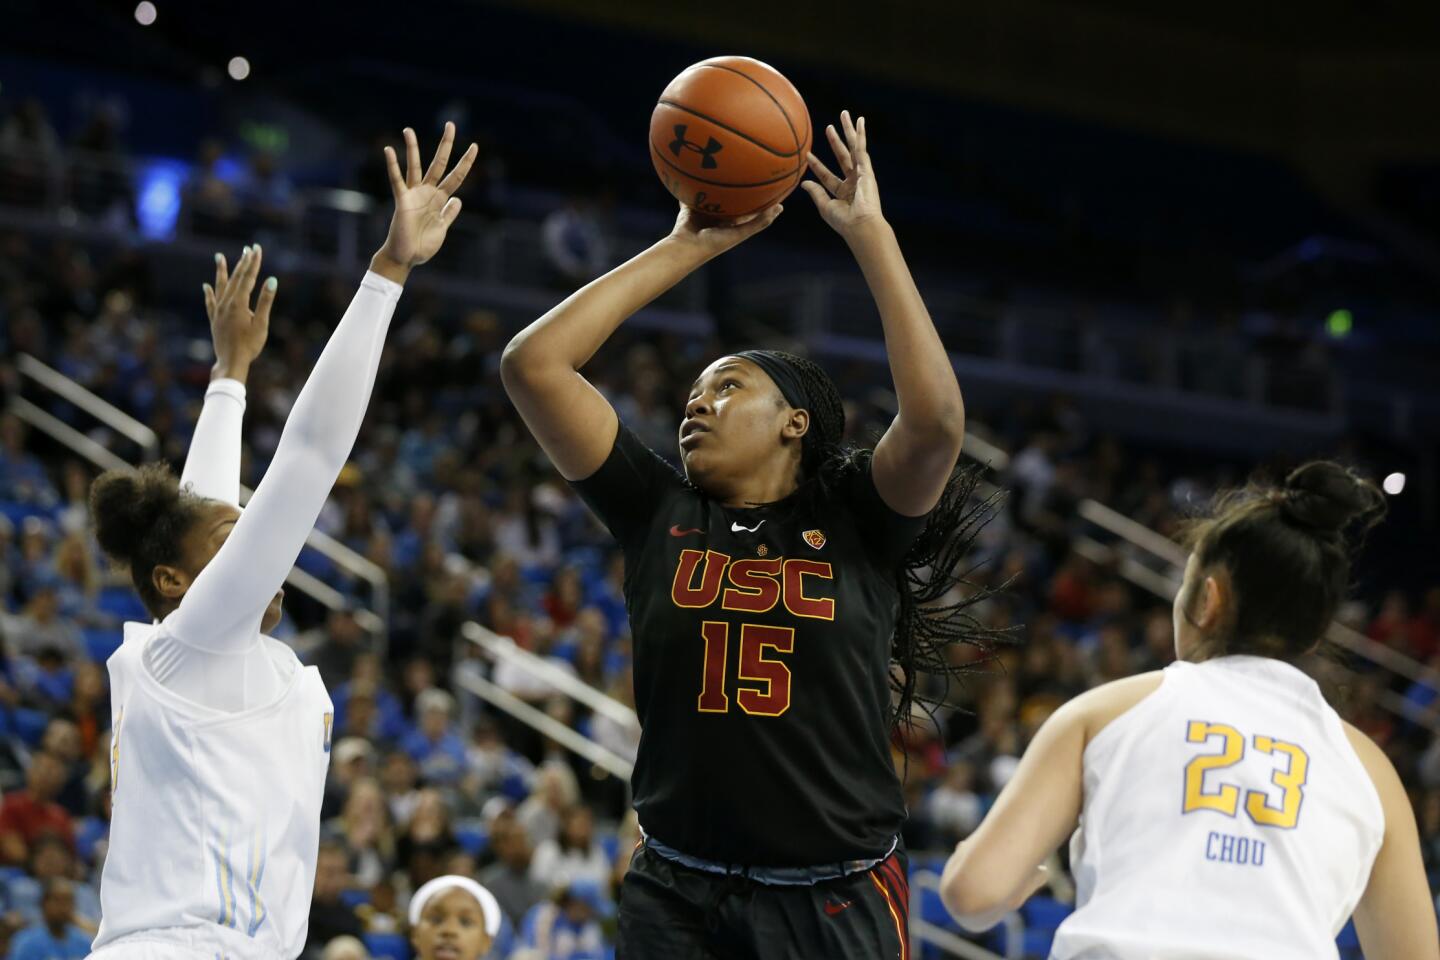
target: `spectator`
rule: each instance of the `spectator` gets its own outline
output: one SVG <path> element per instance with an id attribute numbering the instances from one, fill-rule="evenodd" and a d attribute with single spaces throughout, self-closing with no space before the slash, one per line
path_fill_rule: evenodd
<path id="1" fill-rule="evenodd" d="M 83 960 L 90 955 L 91 936 L 78 926 L 74 921 L 75 904 L 73 886 L 70 880 L 55 878 L 45 881 L 41 905 L 42 921 L 20 932 L 12 941 L 8 960 Z"/>
<path id="2" fill-rule="evenodd" d="M 610 864 L 595 839 L 593 814 L 588 807 L 577 805 L 566 810 L 562 816 L 560 829 L 556 838 L 543 841 L 536 849 L 531 867 L 531 878 L 544 889 L 559 889 L 575 879 L 592 883 L 602 890 L 609 886 Z"/>
<path id="3" fill-rule="evenodd" d="M 579 798 L 579 788 L 574 774 L 568 766 L 560 762 L 548 761 L 538 768 L 533 792 L 519 807 L 517 815 L 532 843 L 541 844 L 558 837 L 562 813 L 575 805 Z"/>
<path id="4" fill-rule="evenodd" d="M 333 939 L 326 944 L 320 956 L 320 960 L 370 960 L 370 954 L 361 940 L 349 935 L 342 935 Z"/>
<path id="5" fill-rule="evenodd" d="M 306 945 L 307 950 L 319 950 L 336 937 L 347 935 L 358 938 L 363 936 L 363 926 L 357 914 L 342 901 L 342 894 L 352 885 L 347 869 L 348 855 L 344 845 L 329 840 L 319 843 L 314 889 L 311 905 Z"/>
<path id="6" fill-rule="evenodd" d="M 544 897 L 545 890 L 532 880 L 530 873 L 533 851 L 524 827 L 512 810 L 507 809 L 495 817 L 490 826 L 490 846 L 497 860 L 480 874 L 480 882 L 492 892 L 512 924 L 519 926 L 530 909 Z"/>
<path id="7" fill-rule="evenodd" d="M 33 755 L 26 773 L 26 788 L 6 795 L 0 811 L 0 862 L 11 865 L 27 863 L 30 847 L 42 834 L 52 833 L 58 836 L 73 850 L 74 846 L 74 828 L 72 818 L 55 800 L 65 782 L 65 767 L 62 760 L 41 749 Z"/>
<path id="8" fill-rule="evenodd" d="M 332 838 L 344 845 L 348 855 L 348 871 L 358 887 L 368 889 L 385 877 L 395 864 L 395 839 L 383 792 L 377 781 L 362 777 L 352 785 L 341 816 L 327 825 Z"/>
<path id="9" fill-rule="evenodd" d="M 86 754 L 82 752 L 82 741 L 79 728 L 73 721 L 58 716 L 50 721 L 42 738 L 42 748 L 62 763 L 65 771 L 62 786 L 55 799 L 72 817 L 83 817 L 90 808 L 90 798 L 86 783 L 89 767 Z"/>
<path id="10" fill-rule="evenodd" d="M 369 649 L 369 637 L 359 623 L 354 608 L 347 607 L 329 612 L 323 634 L 323 639 L 313 648 L 307 660 L 318 668 L 328 689 L 337 688 L 351 678 L 358 657 Z"/>
<path id="11" fill-rule="evenodd" d="M 380 777 L 390 810 L 392 822 L 401 825 L 409 823 L 419 801 L 418 772 L 412 758 L 405 752 L 397 750 L 386 754 L 381 769 Z"/>
<path id="12" fill-rule="evenodd" d="M 537 951 L 546 960 L 603 960 L 605 953 L 603 933 L 599 921 L 606 908 L 598 886 L 588 881 L 573 881 L 558 893 L 554 900 L 538 903 L 526 917 L 521 936 L 523 945 Z"/>
<path id="13" fill-rule="evenodd" d="M 0 415 L 0 501 L 7 501 L 48 510 L 58 504 L 59 498 L 46 470 L 39 460 L 26 450 L 27 428 L 15 414 L 7 412 Z"/>
<path id="14" fill-rule="evenodd" d="M 61 615 L 57 578 L 52 574 L 48 574 L 35 582 L 30 598 L 19 616 L 10 618 L 4 628 L 15 653 L 37 658 L 43 651 L 55 651 L 63 661 L 75 662 L 82 655 L 83 639 L 75 623 Z"/>
<path id="15" fill-rule="evenodd" d="M 75 858 L 69 846 L 60 838 L 51 834 L 42 834 L 31 847 L 28 874 L 10 879 L 6 889 L 9 908 L 19 913 L 27 925 L 43 922 L 44 885 L 53 879 L 75 880 L 76 874 Z M 97 889 L 87 883 L 75 882 L 72 887 L 76 923 L 92 935 L 97 931 L 100 918 L 100 902 Z"/>
<path id="16" fill-rule="evenodd" d="M 443 785 L 456 785 L 464 774 L 466 759 L 465 745 L 452 728 L 452 718 L 455 706 L 453 696 L 437 687 L 425 691 L 417 698 L 418 728 L 404 739 L 404 749 L 418 764 L 423 778 L 429 783 Z"/>

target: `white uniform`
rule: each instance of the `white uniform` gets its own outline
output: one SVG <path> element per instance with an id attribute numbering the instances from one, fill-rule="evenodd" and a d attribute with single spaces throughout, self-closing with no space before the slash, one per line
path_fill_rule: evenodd
<path id="1" fill-rule="evenodd" d="M 1083 759 L 1084 809 L 1071 849 L 1077 884 L 1077 910 L 1058 928 L 1051 960 L 1222 960 L 1311 960 L 1338 956 L 1334 940 L 1362 896 L 1383 837 L 1384 819 L 1379 796 L 1333 709 L 1326 703 L 1314 681 L 1291 665 L 1267 658 L 1232 656 L 1197 664 L 1173 663 L 1156 691 L 1110 724 L 1086 748 Z"/>
<path id="2" fill-rule="evenodd" d="M 289 571 L 352 448 L 368 403 L 388 325 L 401 287 L 372 273 L 366 277 L 295 402 L 265 478 L 215 557 L 196 578 L 177 609 L 158 624 L 126 624 L 124 643 L 108 662 L 111 681 L 113 810 L 109 850 L 101 881 L 102 919 L 92 956 L 106 960 L 269 960 L 297 957 L 305 945 L 316 864 L 320 808 L 332 734 L 333 708 L 316 669 L 302 667 L 290 648 L 259 633 L 264 612 Z M 215 381 L 208 392 L 182 483 L 197 494 L 234 503 L 238 496 L 239 434 L 244 388 L 232 381 Z"/>

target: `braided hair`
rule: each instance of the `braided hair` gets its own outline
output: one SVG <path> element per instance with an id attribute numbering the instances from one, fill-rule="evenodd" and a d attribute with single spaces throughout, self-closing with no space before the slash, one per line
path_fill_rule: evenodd
<path id="1" fill-rule="evenodd" d="M 905 728 L 915 723 L 912 707 L 918 704 L 932 719 L 936 709 L 946 703 L 951 686 L 981 671 L 996 658 L 996 646 L 1010 641 L 1014 628 L 998 629 L 986 625 L 977 615 L 977 610 L 1008 585 L 986 586 L 975 577 L 978 566 L 964 562 L 980 530 L 996 513 L 1004 493 L 978 494 L 984 468 L 978 465 L 957 465 L 923 528 L 894 573 L 900 604 L 890 648 L 890 683 L 895 695 L 892 723 Z M 846 418 L 839 390 L 828 374 L 815 361 L 782 351 L 748 350 L 735 355 L 753 361 L 770 375 L 792 406 L 803 406 L 810 413 L 810 426 L 801 443 L 801 488 L 812 496 L 827 500 L 850 478 L 869 469 L 874 451 L 844 441 Z M 939 693 L 923 692 L 917 684 L 923 673 L 941 679 Z M 957 647 L 971 647 L 972 655 L 960 663 L 953 655 Z"/>

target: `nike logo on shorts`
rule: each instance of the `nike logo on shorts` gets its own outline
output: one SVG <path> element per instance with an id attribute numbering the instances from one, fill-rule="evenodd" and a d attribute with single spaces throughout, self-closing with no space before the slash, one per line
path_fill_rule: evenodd
<path id="1" fill-rule="evenodd" d="M 732 532 L 736 533 L 743 532 L 748 532 L 753 533 L 758 531 L 765 521 L 763 519 L 753 527 L 744 527 L 736 522 L 732 522 Z"/>
<path id="2" fill-rule="evenodd" d="M 672 525 L 669 531 L 670 535 L 676 537 L 680 537 L 704 532 L 700 528 L 683 529 L 676 525 Z"/>

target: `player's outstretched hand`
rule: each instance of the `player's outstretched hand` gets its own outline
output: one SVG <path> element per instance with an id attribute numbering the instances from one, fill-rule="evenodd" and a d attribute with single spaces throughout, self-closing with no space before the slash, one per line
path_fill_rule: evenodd
<path id="1" fill-rule="evenodd" d="M 708 259 L 728 250 L 770 226 L 784 209 L 779 203 L 762 211 L 734 220 L 722 220 L 699 213 L 686 206 L 682 205 L 670 238 L 695 250 Z"/>
<path id="2" fill-rule="evenodd" d="M 478 147 L 473 142 L 453 168 L 447 173 L 455 132 L 454 124 L 447 121 L 441 141 L 429 166 L 422 174 L 419 145 L 414 129 L 405 128 L 406 170 L 402 176 L 396 152 L 392 147 L 385 147 L 384 152 L 395 204 L 395 209 L 385 242 L 372 261 L 372 269 L 402 283 L 410 269 L 431 259 L 442 246 L 448 230 L 461 212 L 461 200 L 453 195 L 464 181 L 478 153 Z"/>
<path id="3" fill-rule="evenodd" d="M 835 175 L 813 152 L 808 155 L 809 168 L 817 180 L 803 182 L 801 186 L 815 203 L 823 219 L 843 237 L 849 238 L 852 232 L 868 224 L 884 223 L 878 190 L 868 154 L 865 117 L 853 122 L 848 111 L 842 111 L 840 118 L 843 138 L 834 125 L 827 125 L 826 134 L 843 177 Z"/>
<path id="4" fill-rule="evenodd" d="M 210 324 L 216 361 L 212 369 L 212 378 L 229 378 L 245 381 L 251 364 L 263 349 L 267 340 L 270 316 L 278 284 L 273 276 L 266 280 L 252 310 L 251 296 L 260 273 L 262 254 L 260 245 L 244 247 L 234 274 L 230 275 L 224 254 L 215 254 L 216 272 L 214 286 L 203 284 L 206 311 Z"/>

